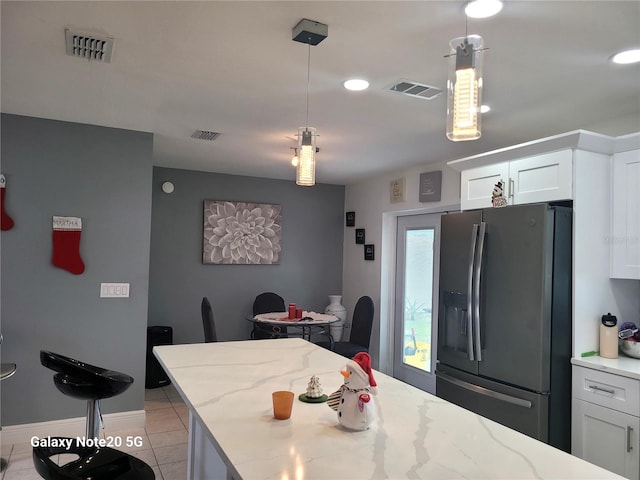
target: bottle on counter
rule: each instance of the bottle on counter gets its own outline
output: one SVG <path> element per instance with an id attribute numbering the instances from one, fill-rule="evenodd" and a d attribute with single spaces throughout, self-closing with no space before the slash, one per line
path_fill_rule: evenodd
<path id="1" fill-rule="evenodd" d="M 618 358 L 618 336 L 617 317 L 608 313 L 602 316 L 600 328 L 600 356 L 606 358 Z"/>

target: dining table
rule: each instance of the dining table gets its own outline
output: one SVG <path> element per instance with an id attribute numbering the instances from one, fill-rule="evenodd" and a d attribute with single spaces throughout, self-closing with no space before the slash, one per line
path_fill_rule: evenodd
<path id="1" fill-rule="evenodd" d="M 267 328 L 273 335 L 275 339 L 286 332 L 287 337 L 292 334 L 292 330 L 303 339 L 310 341 L 313 335 L 322 335 L 328 339 L 331 351 L 333 349 L 334 343 L 334 339 L 330 332 L 329 326 L 340 319 L 334 315 L 328 314 L 324 314 L 311 311 L 302 311 L 300 317 L 290 318 L 288 312 L 275 312 L 259 314 L 252 316 L 248 316 L 247 319 L 256 325 L 260 325 Z M 252 338 L 254 338 L 255 327 L 252 331 Z"/>
<path id="2" fill-rule="evenodd" d="M 337 413 L 325 403 L 309 403 L 301 400 L 313 378 L 326 395 L 341 389 L 344 379 L 340 372 L 347 366 L 348 359 L 300 338 L 271 339 L 156 346 L 152 349 L 188 408 L 189 424 L 187 474 L 188 480 L 211 480 L 434 479 L 485 479 L 489 480 L 560 479 L 618 479 L 622 477 L 373 369 L 372 374 L 377 384 L 377 391 L 371 395 L 375 405 L 375 419 L 368 429 L 361 431 L 348 430 L 339 423 Z M 290 418 L 278 421 L 273 415 L 272 392 L 290 390 L 295 396 Z"/>

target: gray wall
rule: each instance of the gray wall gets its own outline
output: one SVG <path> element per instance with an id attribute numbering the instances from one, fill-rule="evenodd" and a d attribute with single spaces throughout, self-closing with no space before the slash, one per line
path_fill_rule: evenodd
<path id="1" fill-rule="evenodd" d="M 173 327 L 174 343 L 203 342 L 203 334 L 200 309 L 202 297 L 207 296 L 212 304 L 219 341 L 248 339 L 252 325 L 247 320 L 255 296 L 264 291 L 276 291 L 288 302 L 294 302 L 306 310 L 323 311 L 328 303 L 328 294 L 342 294 L 342 269 L 344 214 L 344 186 L 318 184 L 313 187 L 299 187 L 294 182 L 155 167 L 153 171 L 153 200 L 151 244 L 149 310 L 149 325 L 164 325 Z M 202 263 L 203 221 L 203 203 L 205 199 L 277 204 L 282 206 L 282 249 L 280 265 L 206 265 Z M 164 181 L 173 181 L 176 190 L 171 194 L 164 194 L 160 187 Z"/>
<path id="2" fill-rule="evenodd" d="M 14 229 L 1 233 L 1 280 L 0 297 L 1 329 L 5 339 L 1 347 L 2 362 L 17 363 L 17 374 L 2 382 L 2 426 L 85 416 L 86 402 L 63 396 L 55 387 L 52 380 L 53 372 L 39 364 L 39 350 L 44 349 L 68 355 L 86 362 L 128 373 L 134 377 L 135 384 L 123 395 L 103 401 L 103 413 L 143 409 L 144 375 L 148 298 L 149 244 L 151 211 L 152 135 L 145 133 L 10 115 L 2 115 L 1 169 L 7 179 L 6 211 L 15 221 Z M 77 276 L 51 265 L 53 215 L 82 217 L 83 225 L 80 252 L 87 271 Z M 127 299 L 99 299 L 100 282 L 131 282 L 131 296 Z"/>

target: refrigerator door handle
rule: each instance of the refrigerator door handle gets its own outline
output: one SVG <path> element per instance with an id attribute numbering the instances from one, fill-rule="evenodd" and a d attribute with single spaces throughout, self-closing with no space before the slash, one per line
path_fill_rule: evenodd
<path id="1" fill-rule="evenodd" d="M 484 395 L 498 400 L 529 409 L 533 407 L 532 402 L 524 399 L 494 391 L 481 386 L 475 385 L 453 377 L 447 374 L 437 371 L 436 375 L 442 379 L 455 385 L 481 395 Z"/>
<path id="2" fill-rule="evenodd" d="M 478 243 L 475 261 L 474 278 L 473 283 L 474 293 L 473 297 L 474 303 L 474 316 L 474 331 L 476 356 L 478 361 L 482 361 L 481 341 L 480 318 L 480 282 L 482 271 L 482 265 L 484 246 L 486 227 L 486 222 L 481 222 L 479 228 Z"/>
<path id="3" fill-rule="evenodd" d="M 473 326 L 473 280 L 474 266 L 479 224 L 473 224 L 471 242 L 470 255 L 468 271 L 467 298 L 467 322 L 468 326 L 467 330 L 468 352 L 468 358 L 470 361 L 474 361 L 474 346 L 473 339 L 474 341 Z"/>

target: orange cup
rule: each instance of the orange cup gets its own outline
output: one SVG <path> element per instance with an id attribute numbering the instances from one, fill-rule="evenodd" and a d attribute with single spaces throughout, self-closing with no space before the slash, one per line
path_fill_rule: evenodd
<path id="1" fill-rule="evenodd" d="M 272 395 L 274 418 L 281 420 L 290 418 L 291 414 L 293 401 L 294 397 L 294 393 L 290 391 L 274 391 Z"/>

